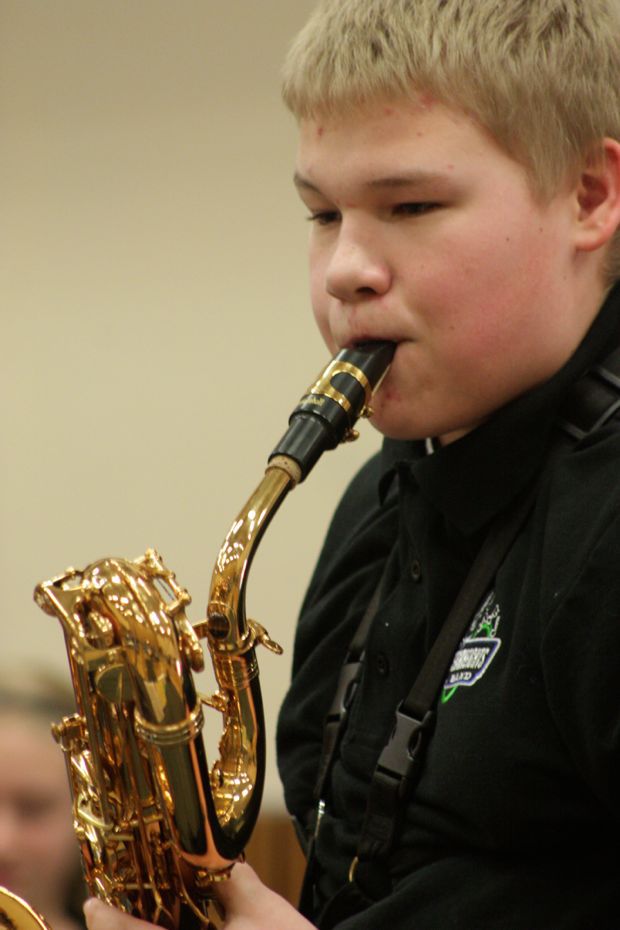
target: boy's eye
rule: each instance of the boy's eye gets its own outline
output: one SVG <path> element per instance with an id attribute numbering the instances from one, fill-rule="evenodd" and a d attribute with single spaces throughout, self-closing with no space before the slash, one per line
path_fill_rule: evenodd
<path id="1" fill-rule="evenodd" d="M 439 204 L 432 202 L 407 202 L 398 204 L 393 207 L 394 215 L 414 216 L 426 213 L 437 208 Z"/>
<path id="2" fill-rule="evenodd" d="M 392 216 L 416 216 L 425 214 L 439 207 L 439 203 L 428 201 L 418 201 L 414 202 L 406 202 L 396 204 L 390 208 Z M 315 210 L 307 217 L 309 221 L 320 226 L 328 226 L 340 221 L 341 216 L 339 210 Z"/>
<path id="3" fill-rule="evenodd" d="M 321 226 L 326 226 L 338 221 L 339 217 L 339 211 L 322 210 L 320 211 L 314 211 L 307 217 L 309 221 L 317 224 Z"/>

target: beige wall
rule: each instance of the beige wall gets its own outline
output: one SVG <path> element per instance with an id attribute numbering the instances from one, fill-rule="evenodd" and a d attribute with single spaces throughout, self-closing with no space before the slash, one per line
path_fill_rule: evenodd
<path id="1" fill-rule="evenodd" d="M 233 518 L 261 476 L 267 454 L 283 432 L 290 408 L 327 358 L 308 309 L 305 260 L 306 223 L 291 186 L 296 127 L 279 102 L 278 71 L 286 45 L 313 5 L 309 0 L 0 0 L 0 263 L 2 359 L 0 370 L 2 469 L 0 488 L 2 617 L 0 648 L 10 662 L 30 656 L 66 669 L 61 631 L 30 600 L 34 582 L 108 554 L 134 556 L 155 544 L 194 597 L 190 618 L 202 617 L 214 558 Z M 271 743 L 276 710 L 287 682 L 296 609 L 336 498 L 357 466 L 379 443 L 369 427 L 359 444 L 330 453 L 284 506 L 262 544 L 249 580 L 248 608 L 288 650 L 284 659 L 261 656 Z M 268 803 L 277 806 L 280 795 L 271 752 Z"/>

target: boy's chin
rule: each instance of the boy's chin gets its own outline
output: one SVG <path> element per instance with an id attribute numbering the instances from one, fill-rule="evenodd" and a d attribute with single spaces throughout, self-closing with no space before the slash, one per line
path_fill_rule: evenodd
<path id="1" fill-rule="evenodd" d="M 370 419 L 372 426 L 387 439 L 406 441 L 417 441 L 429 439 L 436 439 L 440 445 L 447 445 L 461 438 L 484 422 L 484 418 L 467 425 L 452 424 L 444 420 L 439 420 L 432 422 L 428 419 L 418 421 L 408 417 L 400 417 L 386 410 L 377 410 Z"/>
<path id="2" fill-rule="evenodd" d="M 371 426 L 387 439 L 410 441 L 421 440 L 426 439 L 429 434 L 425 432 L 421 426 L 401 421 L 393 417 L 376 413 L 370 419 Z"/>

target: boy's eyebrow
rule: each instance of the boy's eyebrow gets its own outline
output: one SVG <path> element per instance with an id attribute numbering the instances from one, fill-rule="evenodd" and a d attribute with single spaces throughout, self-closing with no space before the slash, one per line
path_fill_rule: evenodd
<path id="1" fill-rule="evenodd" d="M 298 190 L 304 190 L 313 192 L 321 195 L 320 189 L 310 181 L 297 172 L 295 172 L 293 178 L 293 183 Z"/>
<path id="2" fill-rule="evenodd" d="M 447 176 L 440 172 L 415 169 L 417 170 L 407 171 L 393 175 L 375 178 L 366 182 L 364 186 L 374 189 L 389 188 L 410 187 L 426 183 L 445 180 Z M 296 171 L 293 178 L 295 186 L 300 190 L 305 190 L 320 194 L 320 189 L 308 179 Z"/>
<path id="3" fill-rule="evenodd" d="M 446 177 L 439 172 L 423 170 L 420 169 L 401 173 L 395 175 L 377 178 L 368 182 L 368 186 L 374 189 L 383 187 L 394 188 L 409 186 L 414 186 L 430 182 L 442 180 Z"/>

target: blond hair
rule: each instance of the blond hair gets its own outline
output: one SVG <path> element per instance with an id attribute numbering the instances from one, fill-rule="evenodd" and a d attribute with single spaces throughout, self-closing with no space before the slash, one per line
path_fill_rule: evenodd
<path id="1" fill-rule="evenodd" d="M 378 99 L 412 96 L 420 90 L 468 114 L 491 133 L 500 147 L 525 167 L 533 193 L 544 200 L 552 197 L 588 156 L 597 157 L 603 137 L 620 138 L 620 0 L 322 0 L 288 52 L 283 72 L 283 97 L 290 110 L 301 120 L 322 113 L 338 113 Z M 608 262 L 609 277 L 620 277 L 620 244 L 616 241 Z"/>

